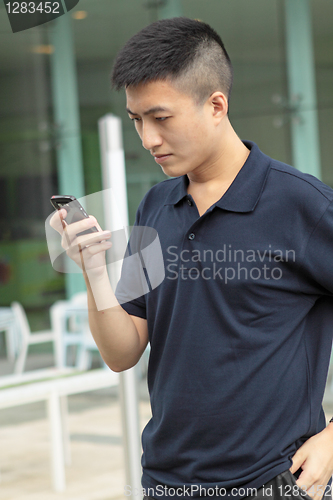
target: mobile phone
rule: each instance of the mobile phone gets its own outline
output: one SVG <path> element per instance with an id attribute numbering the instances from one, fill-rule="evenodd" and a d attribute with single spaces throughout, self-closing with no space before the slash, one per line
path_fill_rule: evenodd
<path id="1" fill-rule="evenodd" d="M 89 217 L 82 206 L 79 202 L 74 196 L 68 195 L 55 195 L 50 198 L 51 205 L 57 210 L 64 208 L 67 212 L 66 220 L 67 224 L 79 221 Z M 99 231 L 95 226 L 77 234 L 79 236 Z"/>

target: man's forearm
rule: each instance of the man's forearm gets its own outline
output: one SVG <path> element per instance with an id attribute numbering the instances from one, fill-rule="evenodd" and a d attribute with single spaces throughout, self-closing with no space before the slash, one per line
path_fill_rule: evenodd
<path id="1" fill-rule="evenodd" d="M 104 361 L 113 371 L 122 371 L 128 369 L 136 364 L 140 358 L 143 350 L 140 342 L 140 338 L 135 325 L 130 316 L 120 305 L 113 292 L 106 270 L 103 275 L 97 279 L 84 272 L 84 277 L 86 282 L 88 295 L 88 308 L 90 329 Z"/>

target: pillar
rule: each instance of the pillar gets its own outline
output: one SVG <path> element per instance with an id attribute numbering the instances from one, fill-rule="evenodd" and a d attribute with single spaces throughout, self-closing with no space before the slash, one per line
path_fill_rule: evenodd
<path id="1" fill-rule="evenodd" d="M 58 176 L 59 194 L 73 195 L 77 198 L 84 196 L 84 180 L 82 156 L 79 109 L 76 67 L 70 15 L 66 14 L 51 22 L 50 41 L 53 48 L 51 59 L 51 68 L 53 101 L 54 119 L 56 130 Z M 85 290 L 85 283 L 82 275 L 74 262 L 70 262 L 66 271 L 66 293 L 68 299 L 74 294 Z"/>
<path id="2" fill-rule="evenodd" d="M 315 72 L 311 18 L 311 7 L 310 0 L 285 0 L 286 42 L 288 81 L 290 106 L 294 108 L 291 125 L 293 161 L 293 165 L 300 170 L 320 178 L 321 173 L 318 122 L 316 95 Z"/>

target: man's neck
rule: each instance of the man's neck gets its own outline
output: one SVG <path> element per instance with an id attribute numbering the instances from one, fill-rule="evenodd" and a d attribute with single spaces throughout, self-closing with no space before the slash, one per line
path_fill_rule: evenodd
<path id="1" fill-rule="evenodd" d="M 230 129 L 228 134 L 223 140 L 223 147 L 217 152 L 216 157 L 213 162 L 206 166 L 191 172 L 187 174 L 189 179 L 188 191 L 193 197 L 197 196 L 207 198 L 207 201 L 213 197 L 214 198 L 220 194 L 220 198 L 231 184 L 246 161 L 250 152 L 236 134 L 230 124 Z"/>

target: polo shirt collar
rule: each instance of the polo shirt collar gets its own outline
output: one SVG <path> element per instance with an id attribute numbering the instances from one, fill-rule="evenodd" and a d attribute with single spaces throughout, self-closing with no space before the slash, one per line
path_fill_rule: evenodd
<path id="1" fill-rule="evenodd" d="M 254 143 L 250 141 L 243 141 L 244 145 L 251 151 L 245 163 L 228 189 L 216 204 L 214 205 L 222 209 L 235 212 L 248 212 L 253 211 L 259 200 L 263 191 L 264 186 L 269 170 L 270 162 L 270 158 L 261 152 L 258 146 Z M 189 181 L 186 174 L 179 177 L 177 183 L 168 196 L 164 204 L 167 205 L 171 204 L 175 205 L 186 196 L 188 196 L 187 189 Z"/>

